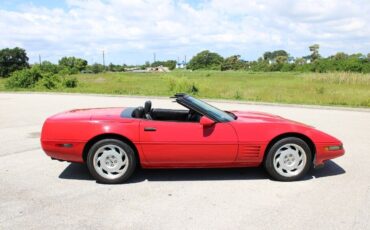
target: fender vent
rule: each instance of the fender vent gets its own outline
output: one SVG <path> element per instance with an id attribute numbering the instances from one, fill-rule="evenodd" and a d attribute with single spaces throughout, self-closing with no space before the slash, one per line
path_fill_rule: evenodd
<path id="1" fill-rule="evenodd" d="M 251 160 L 259 158 L 261 146 L 259 145 L 241 145 L 239 146 L 239 150 L 238 159 L 241 160 Z"/>

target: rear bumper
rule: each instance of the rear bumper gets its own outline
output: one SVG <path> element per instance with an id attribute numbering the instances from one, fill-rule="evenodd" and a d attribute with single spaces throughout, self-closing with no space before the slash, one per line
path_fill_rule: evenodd
<path id="1" fill-rule="evenodd" d="M 339 157 L 344 155 L 345 151 L 343 147 L 341 149 L 337 150 L 329 150 L 328 147 L 331 146 L 342 146 L 342 144 L 340 143 L 321 143 L 316 145 L 316 153 L 315 157 L 314 164 L 315 167 L 319 167 L 323 165 L 325 162 L 325 161 Z"/>
<path id="2" fill-rule="evenodd" d="M 71 162 L 76 162 L 80 163 L 84 162 L 83 157 L 83 151 L 85 144 L 85 142 L 80 142 L 64 140 L 57 141 L 41 140 L 41 145 L 45 153 L 53 159 L 54 159 Z"/>

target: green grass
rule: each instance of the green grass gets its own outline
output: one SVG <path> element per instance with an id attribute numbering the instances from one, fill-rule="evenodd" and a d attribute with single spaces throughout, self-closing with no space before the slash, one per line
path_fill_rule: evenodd
<path id="1" fill-rule="evenodd" d="M 327 73 L 323 74 L 315 73 L 275 72 L 271 73 L 249 72 L 240 72 L 234 71 L 230 72 L 210 71 L 174 71 L 170 73 L 114 73 L 92 74 L 81 74 L 75 75 L 79 82 L 78 87 L 49 90 L 40 88 L 30 89 L 25 91 L 35 91 L 89 93 L 132 95 L 145 95 L 168 96 L 172 95 L 176 92 L 190 92 L 194 85 L 199 91 L 193 94 L 202 98 L 211 98 L 241 100 L 284 103 L 303 104 L 348 106 L 355 107 L 370 107 L 370 74 L 346 73 Z M 4 83 L 5 79 L 0 79 L 0 91 L 5 91 Z"/>

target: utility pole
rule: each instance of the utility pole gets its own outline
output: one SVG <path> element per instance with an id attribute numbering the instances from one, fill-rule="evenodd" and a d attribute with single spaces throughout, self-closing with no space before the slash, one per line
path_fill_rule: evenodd
<path id="1" fill-rule="evenodd" d="M 105 54 L 103 49 L 102 53 L 103 61 L 103 65 L 105 69 Z"/>
<path id="2" fill-rule="evenodd" d="M 41 67 L 41 55 L 39 53 L 39 63 Z"/>
<path id="3" fill-rule="evenodd" d="M 184 57 L 184 64 L 186 67 L 187 62 L 186 61 L 186 54 Z"/>
<path id="4" fill-rule="evenodd" d="M 153 62 L 156 62 L 156 53 L 153 53 Z"/>

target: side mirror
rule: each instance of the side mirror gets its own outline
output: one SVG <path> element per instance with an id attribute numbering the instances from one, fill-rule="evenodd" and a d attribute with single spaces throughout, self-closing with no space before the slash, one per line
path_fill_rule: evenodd
<path id="1" fill-rule="evenodd" d="M 214 125 L 215 123 L 215 121 L 214 121 L 209 118 L 205 116 L 202 116 L 200 120 L 200 124 L 204 127 L 208 127 Z"/>

